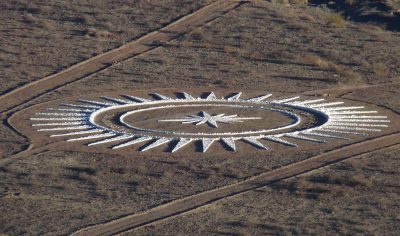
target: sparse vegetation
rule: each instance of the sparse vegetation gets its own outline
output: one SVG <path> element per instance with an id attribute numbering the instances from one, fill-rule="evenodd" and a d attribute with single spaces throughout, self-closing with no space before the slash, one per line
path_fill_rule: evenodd
<path id="1" fill-rule="evenodd" d="M 399 232 L 398 215 L 399 207 L 397 203 L 400 198 L 397 189 L 399 178 L 397 167 L 398 148 L 395 147 L 372 154 L 340 163 L 321 169 L 315 173 L 308 174 L 220 201 L 202 209 L 152 225 L 143 227 L 127 235 L 137 235 L 161 233 L 175 234 L 179 233 L 190 234 L 233 234 L 239 232 L 254 235 L 289 235 L 294 233 L 301 235 L 317 235 L 321 234 L 334 235 L 346 233 L 356 233 L 364 235 L 374 234 L 385 235 Z"/>
<path id="2" fill-rule="evenodd" d="M 331 67 L 331 63 L 328 62 L 324 60 L 318 56 L 309 54 L 302 56 L 299 58 L 302 59 L 305 64 L 317 66 L 322 69 L 329 69 Z"/>
<path id="3" fill-rule="evenodd" d="M 357 0 L 345 0 L 345 4 L 351 6 L 357 3 Z"/>
<path id="4" fill-rule="evenodd" d="M 207 49 L 209 49 L 213 48 L 213 45 L 211 43 L 207 42 L 205 42 L 204 44 L 203 42 L 203 47 Z"/>
<path id="5" fill-rule="evenodd" d="M 146 33 L 154 30 L 213 1 L 209 0 L 191 1 L 187 0 L 181 1 L 172 0 L 156 1 L 139 0 L 132 2 L 127 1 L 119 2 L 112 1 L 108 2 L 83 0 L 71 5 L 68 1 L 44 2 L 23 0 L 15 2 L 5 1 L 0 1 L 0 21 L 4 23 L 0 25 L 1 36 L 0 41 L 0 60 L 4 65 L 0 71 L 0 95 L 19 86 L 20 84 L 29 82 L 44 77 L 85 59 L 117 47 Z"/>
<path id="6" fill-rule="evenodd" d="M 171 44 L 115 64 L 114 66 L 39 97 L 33 102 L 37 104 L 68 97 L 83 97 L 92 94 L 119 93 L 141 93 L 142 97 L 159 88 L 171 88 L 174 92 L 189 89 L 196 91 L 225 90 L 232 92 L 253 92 L 255 96 L 270 91 L 276 96 L 325 89 L 332 90 L 323 94 L 328 100 L 338 95 L 334 90 L 342 84 L 355 84 L 365 82 L 372 85 L 389 83 L 400 74 L 399 57 L 399 37 L 380 28 L 369 26 L 364 30 L 344 21 L 341 15 L 327 21 L 333 25 L 337 24 L 342 28 L 326 27 L 328 10 L 311 6 L 285 6 L 262 1 L 244 4 L 214 21 L 174 40 Z M 46 230 L 54 234 L 69 234 L 78 228 L 107 221 L 130 213 L 143 211 L 166 202 L 236 182 L 266 171 L 296 162 L 339 145 L 341 141 L 335 141 L 334 145 L 321 148 L 309 147 L 305 149 L 287 148 L 284 154 L 280 143 L 270 152 L 251 153 L 245 143 L 238 144 L 239 152 L 228 155 L 205 156 L 195 152 L 174 156 L 161 152 L 147 155 L 130 149 L 119 152 L 88 148 L 69 151 L 50 149 L 23 159 L 16 158 L 6 166 L 0 168 L 2 211 L 0 215 L 0 230 L 12 234 L 43 234 Z M 205 208 L 141 229 L 138 234 L 232 234 L 240 232 L 253 235 L 278 234 L 319 235 L 323 232 L 327 234 L 385 234 L 388 229 L 398 233 L 398 199 L 397 188 L 399 177 L 397 152 L 380 152 L 346 166 L 341 163 L 321 170 L 313 176 L 305 176 L 220 201 Z M 105 7 L 101 1 L 92 2 L 82 1 L 72 5 L 68 2 L 41 3 L 30 7 L 5 1 L 0 3 L 3 10 L 0 43 L 0 90 L 6 91 L 134 39 L 211 1 L 153 1 L 141 0 L 132 2 L 111 1 Z M 384 105 L 394 110 L 399 109 L 399 85 L 390 85 L 366 89 L 356 89 L 344 97 Z M 3 125 L 0 129 L 0 157 L 6 158 L 28 146 L 30 142 Z"/>
<path id="7" fill-rule="evenodd" d="M 309 1 L 307 0 L 289 0 L 289 3 L 294 4 L 308 4 Z"/>
<path id="8" fill-rule="evenodd" d="M 385 64 L 381 63 L 373 63 L 372 66 L 372 70 L 375 75 L 380 76 L 387 76 L 389 74 L 389 70 L 386 66 Z"/>
<path id="9" fill-rule="evenodd" d="M 341 65 L 336 64 L 332 62 L 329 62 L 324 60 L 318 56 L 309 54 L 300 57 L 300 60 L 304 63 L 309 65 L 313 65 L 319 67 L 320 69 L 332 71 L 341 75 L 341 80 L 340 77 L 338 83 L 349 84 L 355 84 L 363 82 L 361 74 L 356 72 L 351 69 Z"/>
<path id="10" fill-rule="evenodd" d="M 223 49 L 224 52 L 228 54 L 232 54 L 237 53 L 238 49 L 237 51 L 237 48 L 230 46 L 224 46 Z"/>
<path id="11" fill-rule="evenodd" d="M 337 27 L 344 27 L 345 25 L 345 20 L 341 14 L 337 13 L 331 13 L 330 15 L 329 13 L 328 19 L 328 23 Z"/>
<path id="12" fill-rule="evenodd" d="M 109 38 L 113 36 L 111 33 L 106 30 L 99 30 L 95 28 L 89 28 L 86 34 L 86 35 L 90 37 L 103 38 Z"/>

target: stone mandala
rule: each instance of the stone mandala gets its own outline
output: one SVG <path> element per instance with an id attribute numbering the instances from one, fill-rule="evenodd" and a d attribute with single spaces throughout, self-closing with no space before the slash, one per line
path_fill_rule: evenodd
<path id="1" fill-rule="evenodd" d="M 271 98 L 273 94 L 268 94 L 252 98 L 241 99 L 242 93 L 236 93 L 219 99 L 212 91 L 208 96 L 196 98 L 185 92 L 181 92 L 179 98 L 168 97 L 157 93 L 153 94 L 154 99 L 147 99 L 130 95 L 122 95 L 117 98 L 104 96 L 97 100 L 79 100 L 74 104 L 65 103 L 56 108 L 48 108 L 46 112 L 37 113 L 31 119 L 34 127 L 38 127 L 39 132 L 51 132 L 50 137 L 66 137 L 66 141 L 76 141 L 85 140 L 89 141 L 88 146 L 107 144 L 113 149 L 125 148 L 143 142 L 148 142 L 139 150 L 146 151 L 167 143 L 171 146 L 169 152 L 176 152 L 192 142 L 201 142 L 201 149 L 205 153 L 215 141 L 221 141 L 227 150 L 236 151 L 236 141 L 243 141 L 257 148 L 268 149 L 268 142 L 273 142 L 287 146 L 298 147 L 297 140 L 320 143 L 328 142 L 334 139 L 349 139 L 353 136 L 360 135 L 366 135 L 370 132 L 379 132 L 381 128 L 387 127 L 389 122 L 386 116 L 380 116 L 372 114 L 378 112 L 365 110 L 363 106 L 345 106 L 343 102 L 324 102 L 324 99 L 302 100 L 300 96 L 276 99 Z M 268 117 L 273 117 L 278 124 L 274 124 Z M 280 124 L 281 119 L 286 121 Z M 217 110 L 229 110 L 227 112 Z"/>

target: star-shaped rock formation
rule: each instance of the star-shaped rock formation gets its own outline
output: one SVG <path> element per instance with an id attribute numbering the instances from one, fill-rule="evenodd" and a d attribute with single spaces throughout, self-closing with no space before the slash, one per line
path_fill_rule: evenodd
<path id="1" fill-rule="evenodd" d="M 206 123 L 211 126 L 215 128 L 219 127 L 218 126 L 217 122 L 227 123 L 242 122 L 245 120 L 250 120 L 261 119 L 261 117 L 238 117 L 238 115 L 228 115 L 226 116 L 225 114 L 211 115 L 204 111 L 200 111 L 198 115 L 189 115 L 181 118 L 165 120 L 159 120 L 159 122 L 180 122 L 183 124 L 193 124 L 200 125 Z"/>

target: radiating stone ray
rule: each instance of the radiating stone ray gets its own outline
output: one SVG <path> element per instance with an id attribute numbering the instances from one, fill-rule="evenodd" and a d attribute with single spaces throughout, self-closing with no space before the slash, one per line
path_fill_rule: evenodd
<path id="1" fill-rule="evenodd" d="M 330 103 L 325 103 L 312 105 L 308 105 L 308 107 L 313 108 L 327 107 L 332 106 L 340 105 L 344 103 L 345 102 L 332 102 Z"/>
<path id="2" fill-rule="evenodd" d="M 89 100 L 79 99 L 78 101 L 82 103 L 84 103 L 96 105 L 105 107 L 109 106 L 118 105 L 118 103 L 104 102 Z"/>
<path id="3" fill-rule="evenodd" d="M 368 127 L 388 127 L 388 125 L 384 124 L 369 124 L 355 123 L 339 122 L 331 122 L 330 125 L 341 126 L 345 126 L 349 127 L 351 126 Z"/>
<path id="4" fill-rule="evenodd" d="M 66 108 L 48 108 L 45 110 L 60 111 L 76 112 L 85 113 L 90 113 L 95 111 L 97 110 L 91 109 L 86 109 L 80 108 L 82 109 L 76 108 L 70 108 L 72 109 Z"/>
<path id="5" fill-rule="evenodd" d="M 119 98 L 114 98 L 106 96 L 101 96 L 102 99 L 113 102 L 113 103 L 124 104 L 129 104 L 134 102 L 127 100 Z"/>
<path id="6" fill-rule="evenodd" d="M 336 133 L 351 135 L 365 136 L 369 136 L 368 135 L 367 133 L 355 132 L 351 131 L 337 130 L 330 128 L 320 128 L 316 130 L 320 131 L 318 132 Z"/>
<path id="7" fill-rule="evenodd" d="M 79 126 L 73 126 L 63 127 L 47 128 L 37 130 L 39 131 L 54 131 L 71 130 L 79 130 L 91 128 L 93 127 L 90 125 L 81 125 Z"/>
<path id="8" fill-rule="evenodd" d="M 367 131 L 379 132 L 382 130 L 380 129 L 363 128 L 357 127 L 342 126 L 332 125 L 327 125 L 325 126 L 333 129 L 344 130 L 353 130 L 358 131 L 356 130 Z"/>
<path id="9" fill-rule="evenodd" d="M 193 139 L 180 138 L 178 142 L 172 150 L 171 152 L 173 153 L 177 151 L 187 145 L 193 141 Z"/>
<path id="10" fill-rule="evenodd" d="M 357 111 L 349 110 L 345 110 L 343 111 L 325 111 L 327 114 L 332 115 L 339 115 L 356 114 L 368 114 L 377 113 L 377 111 Z"/>
<path id="11" fill-rule="evenodd" d="M 99 134 L 86 136 L 82 137 L 74 138 L 67 139 L 67 141 L 79 141 L 91 139 L 96 139 L 100 138 L 111 137 L 117 135 L 114 133 L 102 133 L 104 134 Z"/>
<path id="12" fill-rule="evenodd" d="M 44 123 L 32 124 L 32 126 L 69 126 L 82 125 L 86 123 L 84 122 L 66 122 L 62 123 Z"/>
<path id="13" fill-rule="evenodd" d="M 296 100 L 300 98 L 299 96 L 294 96 L 296 97 L 292 97 L 283 99 L 275 100 L 271 101 L 271 103 L 286 103 L 291 101 Z"/>
<path id="14" fill-rule="evenodd" d="M 289 137 L 301 140 L 310 141 L 320 143 L 324 143 L 328 141 L 324 140 L 313 138 L 298 134 L 294 134 L 288 133 L 290 134 L 285 134 L 286 137 Z"/>
<path id="15" fill-rule="evenodd" d="M 226 144 L 232 151 L 236 152 L 236 148 L 235 141 L 233 138 L 222 138 L 222 140 L 221 138 L 222 142 Z"/>
<path id="16" fill-rule="evenodd" d="M 242 94 L 241 92 L 239 93 L 238 93 L 229 97 L 225 98 L 229 101 L 232 101 L 239 100 L 239 99 Z"/>
<path id="17" fill-rule="evenodd" d="M 247 99 L 247 101 L 254 102 L 260 102 L 270 97 L 271 96 L 273 95 L 271 94 L 265 94 L 267 95 L 258 96 L 253 98 Z"/>
<path id="18" fill-rule="evenodd" d="M 54 113 L 34 113 L 37 115 L 52 116 L 69 117 L 83 117 L 87 116 L 87 114 L 81 113 L 56 113 L 52 112 Z"/>
<path id="19" fill-rule="evenodd" d="M 93 129 L 81 131 L 78 131 L 66 133 L 56 134 L 51 135 L 50 137 L 61 137 L 65 136 L 82 135 L 94 133 L 100 133 L 105 131 L 102 129 L 95 129 L 97 128 Z"/>
<path id="20" fill-rule="evenodd" d="M 131 100 L 131 101 L 136 102 L 143 103 L 148 102 L 152 101 L 151 100 L 138 97 L 130 95 L 123 95 L 123 97 L 124 97 Z"/>
<path id="21" fill-rule="evenodd" d="M 154 139 L 152 138 L 154 137 L 149 137 L 145 136 L 147 137 L 140 137 L 130 141 L 123 143 L 119 145 L 117 145 L 111 148 L 114 149 L 118 149 L 124 147 L 125 147 L 139 143 L 144 142 L 150 140 Z"/>
<path id="22" fill-rule="evenodd" d="M 195 100 L 195 98 L 191 95 L 186 92 L 182 92 L 181 94 L 183 95 L 184 99 L 189 100 Z"/>
<path id="23" fill-rule="evenodd" d="M 214 139 L 208 138 L 204 138 L 200 141 L 202 141 L 202 151 L 203 153 L 207 151 L 210 147 L 216 140 Z"/>
<path id="24" fill-rule="evenodd" d="M 243 139 L 243 140 L 249 143 L 250 143 L 250 144 L 262 149 L 268 150 L 269 149 L 265 146 L 259 141 L 255 138 L 250 137 L 246 137 L 244 138 Z"/>
<path id="25" fill-rule="evenodd" d="M 387 116 L 367 116 L 351 115 L 332 115 L 331 118 L 334 119 L 363 119 L 361 120 L 366 119 L 387 119 Z"/>
<path id="26" fill-rule="evenodd" d="M 58 118 L 52 117 L 40 117 L 36 118 L 30 118 L 30 120 L 39 121 L 84 121 L 88 118 L 84 117 L 56 117 Z"/>
<path id="27" fill-rule="evenodd" d="M 134 137 L 134 135 L 130 135 L 126 134 L 124 135 L 120 135 L 116 137 L 109 138 L 99 141 L 93 142 L 87 145 L 90 146 L 96 145 L 109 143 L 123 140 L 129 139 Z"/>
<path id="28" fill-rule="evenodd" d="M 215 92 L 211 92 L 206 98 L 206 100 L 216 100 L 217 98 L 215 94 L 213 93 Z"/>
<path id="29" fill-rule="evenodd" d="M 321 110 L 329 112 L 334 111 L 340 111 L 349 110 L 362 109 L 366 108 L 363 106 L 352 106 L 348 107 L 342 107 L 326 108 L 321 108 Z"/>
<path id="30" fill-rule="evenodd" d="M 343 119 L 332 118 L 331 120 L 335 122 L 341 122 L 343 123 L 348 122 L 352 122 L 369 123 L 390 123 L 390 120 L 385 120 L 369 119 L 345 119 L 341 118 Z"/>
<path id="31" fill-rule="evenodd" d="M 88 105 L 76 104 L 72 104 L 64 103 L 60 105 L 64 106 L 77 108 L 92 109 L 98 109 L 102 108 L 102 106 Z"/>
<path id="32" fill-rule="evenodd" d="M 302 134 L 311 135 L 311 136 L 324 137 L 330 138 L 341 139 L 350 140 L 349 138 L 341 136 L 334 135 L 328 134 L 319 133 L 314 131 L 310 131 L 312 132 L 302 132 Z"/>
<path id="33" fill-rule="evenodd" d="M 143 152 L 159 146 L 169 142 L 171 141 L 171 139 L 165 138 L 158 138 L 160 139 L 156 139 L 156 141 L 145 147 L 140 150 Z"/>
<path id="34" fill-rule="evenodd" d="M 273 136 L 267 136 L 265 137 L 264 138 L 264 139 L 278 143 L 283 144 L 288 146 L 297 147 L 298 147 L 298 145 L 294 143 L 290 142 L 279 137 Z"/>
<path id="35" fill-rule="evenodd" d="M 300 105 L 304 105 L 316 103 L 321 102 L 326 100 L 324 99 L 314 99 L 316 100 L 312 100 L 298 101 L 290 102 L 287 104 Z"/>
<path id="36" fill-rule="evenodd" d="M 154 96 L 161 100 L 172 100 L 172 98 L 158 93 L 153 93 Z"/>

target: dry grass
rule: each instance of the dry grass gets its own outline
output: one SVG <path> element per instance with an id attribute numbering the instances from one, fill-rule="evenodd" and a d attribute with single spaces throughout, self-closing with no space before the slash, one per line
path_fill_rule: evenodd
<path id="1" fill-rule="evenodd" d="M 106 30 L 97 29 L 92 27 L 88 29 L 86 33 L 86 36 L 98 38 L 110 38 L 114 36 L 113 34 Z"/>
<path id="2" fill-rule="evenodd" d="M 185 35 L 175 41 L 173 46 L 161 48 L 123 62 L 105 71 L 64 87 L 37 99 L 37 103 L 72 96 L 88 96 L 88 92 L 104 95 L 109 92 L 126 91 L 140 96 L 140 90 L 153 92 L 155 88 L 172 88 L 176 91 L 184 91 L 203 86 L 205 92 L 222 87 L 232 92 L 241 91 L 271 91 L 277 96 L 281 96 L 276 91 L 299 93 L 305 91 L 339 87 L 326 78 L 335 78 L 339 84 L 346 76 L 355 81 L 361 75 L 368 83 L 375 84 L 389 82 L 386 78 L 375 78 L 369 65 L 364 71 L 358 67 L 361 61 L 392 62 L 391 75 L 399 74 L 398 63 L 399 51 L 394 50 L 399 44 L 397 37 L 389 37 L 386 44 L 378 44 L 370 39 L 370 32 L 357 31 L 349 27 L 340 28 L 326 27 L 326 12 L 309 7 L 285 7 L 260 1 L 257 6 L 247 4 L 211 23 L 195 36 Z M 129 150 L 124 153 L 101 154 L 99 150 L 88 149 L 82 144 L 82 151 L 74 152 L 51 151 L 16 161 L 0 172 L 3 185 L 19 195 L 13 193 L 4 202 L 4 210 L 0 220 L 11 234 L 41 234 L 44 228 L 54 234 L 68 234 L 76 228 L 107 221 L 129 213 L 141 211 L 172 200 L 235 182 L 275 167 L 286 165 L 309 157 L 315 150 L 284 149 L 286 152 L 263 152 L 254 156 L 248 151 L 246 143 L 232 156 L 219 154 L 215 156 L 191 152 L 175 158 L 168 153 L 158 152 L 144 156 L 135 150 Z M 217 218 L 207 213 L 204 221 L 193 217 L 186 217 L 171 227 L 156 228 L 154 234 L 172 234 L 176 231 L 195 230 L 201 228 L 220 232 L 203 231 L 200 235 L 244 232 L 255 235 L 269 234 L 277 234 L 320 235 L 322 231 L 334 234 L 350 232 L 341 230 L 368 227 L 362 224 L 371 220 L 363 218 L 355 224 L 347 224 L 342 219 L 351 220 L 357 219 L 358 206 L 366 215 L 374 213 L 376 204 L 368 198 L 373 189 L 357 192 L 368 187 L 363 178 L 372 179 L 365 175 L 376 169 L 376 163 L 372 163 L 360 176 L 353 172 L 349 178 L 321 173 L 330 177 L 328 183 L 309 183 L 308 179 L 303 179 L 305 185 L 293 184 L 301 194 L 291 194 L 290 189 L 263 189 L 232 204 L 227 200 L 220 201 L 227 204 L 216 208 Z M 391 87 L 391 91 L 368 92 L 357 99 L 377 100 L 396 109 L 398 103 L 388 102 L 396 100 L 399 89 Z M 21 146 L 10 133 L 1 133 L 1 151 L 6 156 L 13 152 L 7 150 L 12 145 Z M 75 37 L 95 40 L 77 46 L 77 53 L 64 58 L 88 55 L 79 51 L 86 45 L 99 45 L 100 38 L 81 35 Z M 395 187 L 399 170 L 390 170 L 391 166 L 382 168 L 383 175 L 388 169 L 393 174 L 384 176 Z M 50 45 L 58 42 L 74 44 L 76 38 L 57 40 L 49 35 L 45 42 Z M 117 35 L 109 26 L 93 26 L 91 22 L 103 22 L 89 18 L 84 20 L 97 30 L 103 29 Z M 297 23 L 313 30 L 306 33 L 292 28 Z M 225 53 L 223 45 L 235 45 L 237 53 Z M 306 58 L 307 63 L 299 63 L 293 55 L 314 55 Z M 84 171 L 65 169 L 71 167 L 87 166 L 95 171 Z M 390 224 L 384 219 L 372 218 L 374 225 Z M 20 47 L 34 47 L 31 40 L 18 42 Z M 137 28 L 133 35 L 138 35 L 153 24 Z M 58 25 L 53 25 L 59 37 L 64 35 Z M 392 208 L 383 208 L 382 214 L 387 214 Z M 25 71 L 27 79 L 35 71 Z M 66 53 L 68 48 L 60 46 L 61 53 Z M 120 19 L 112 14 L 106 19 Z M 353 196 L 365 197 L 350 201 Z M 380 172 L 373 172 L 375 177 L 380 177 Z M 134 16 L 133 12 L 127 11 L 127 16 Z M 19 53 L 17 47 L 9 52 Z M 384 205 L 388 197 L 378 203 Z M 273 15 L 271 8 L 280 13 Z M 184 235 L 197 235 L 191 231 Z M 156 4 L 164 1 L 148 1 Z M 93 48 L 88 48 L 87 52 L 93 52 Z M 36 71 L 41 67 L 35 63 Z M 396 208 L 390 214 L 397 214 Z M 147 25 L 152 20 L 144 20 Z M 360 183 L 351 188 L 352 183 Z M 336 79 L 336 73 L 342 76 Z"/>
<path id="3" fill-rule="evenodd" d="M 330 63 L 324 60 L 318 56 L 309 54 L 302 56 L 300 58 L 304 64 L 313 65 L 318 67 L 322 69 L 330 69 L 332 63 Z"/>
<path id="4" fill-rule="evenodd" d="M 213 45 L 212 44 L 208 42 L 204 42 L 203 44 L 203 48 L 210 49 L 214 48 L 213 47 Z"/>
<path id="5" fill-rule="evenodd" d="M 210 235 L 208 234 L 229 235 L 240 233 L 252 235 L 353 235 L 397 235 L 400 230 L 398 213 L 399 209 L 397 202 L 399 201 L 398 186 L 399 177 L 397 168 L 399 149 L 393 148 L 359 158 L 345 161 L 319 170 L 313 173 L 277 183 L 272 186 L 259 189 L 217 202 L 197 211 L 133 231 L 131 235 L 171 234 Z"/>
<path id="6" fill-rule="evenodd" d="M 230 46 L 224 46 L 223 49 L 224 52 L 230 54 L 234 54 L 238 52 L 238 48 Z"/>
<path id="7" fill-rule="evenodd" d="M 337 13 L 331 13 L 330 15 L 329 13 L 328 19 L 328 23 L 331 25 L 333 25 L 337 27 L 344 27 L 346 24 L 345 20 L 341 14 Z"/>
<path id="8" fill-rule="evenodd" d="M 371 37 L 373 41 L 380 42 L 386 42 L 390 40 L 390 33 L 387 32 L 380 27 L 382 26 L 371 24 L 361 24 L 357 26 L 362 30 L 371 34 Z"/>
<path id="9" fill-rule="evenodd" d="M 294 4 L 308 4 L 309 1 L 307 0 L 289 0 L 289 3 Z"/>
<path id="10" fill-rule="evenodd" d="M 304 55 L 299 58 L 301 62 L 310 65 L 316 66 L 321 69 L 325 70 L 329 70 L 339 74 L 340 76 L 341 74 L 341 80 L 337 81 L 340 83 L 347 84 L 355 84 L 360 83 L 364 80 L 362 80 L 362 75 L 359 73 L 351 69 L 341 65 L 336 64 L 332 62 L 327 61 L 318 56 L 309 54 L 305 55 Z"/>
<path id="11" fill-rule="evenodd" d="M 386 66 L 385 64 L 381 63 L 374 63 L 371 65 L 373 73 L 378 76 L 387 76 L 389 74 L 389 70 Z"/>
<path id="12" fill-rule="evenodd" d="M 342 75 L 343 80 L 341 81 L 340 82 L 344 84 L 359 84 L 364 82 L 361 74 L 351 69 L 343 67 L 344 66 L 339 66 L 337 70 L 336 71 L 340 74 Z"/>
<path id="13" fill-rule="evenodd" d="M 7 92 L 23 84 L 51 74 L 78 62 L 117 47 L 138 37 L 159 28 L 180 17 L 200 8 L 214 0 L 188 1 L 190 0 L 178 1 L 174 0 L 154 1 L 141 0 L 135 1 L 96 1 L 84 0 L 71 4 L 67 1 L 43 2 L 36 0 L 22 0 L 17 2 L 4 1 L 0 2 L 0 49 L 0 61 L 2 66 L 0 70 L 0 94 Z"/>
<path id="14" fill-rule="evenodd" d="M 351 6 L 357 3 L 357 0 L 345 0 L 345 4 L 349 6 Z"/>

